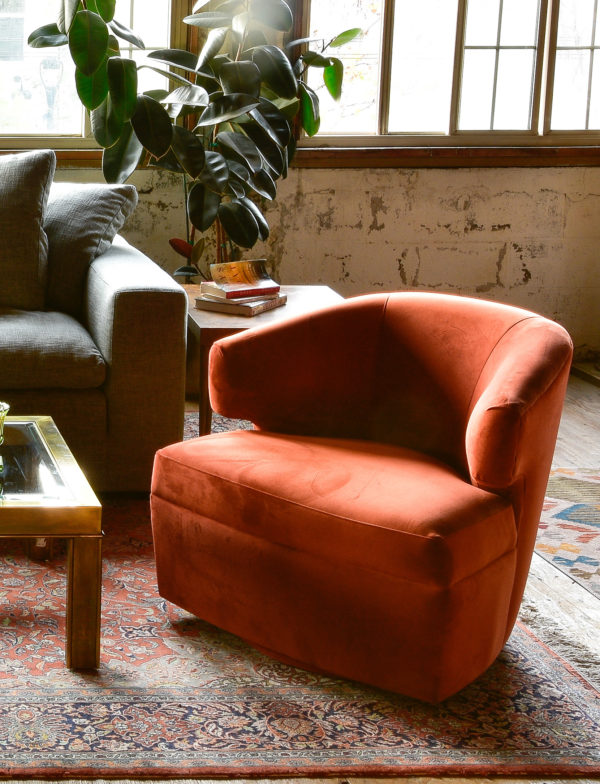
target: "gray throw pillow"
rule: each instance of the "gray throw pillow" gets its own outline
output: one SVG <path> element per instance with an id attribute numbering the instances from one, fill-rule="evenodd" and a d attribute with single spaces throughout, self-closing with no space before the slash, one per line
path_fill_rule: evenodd
<path id="1" fill-rule="evenodd" d="M 49 240 L 47 296 L 46 303 L 48 308 L 68 313 L 77 317 L 80 315 L 85 281 L 89 266 L 95 258 L 105 252 L 137 204 L 138 198 L 134 185 L 121 185 L 54 182 L 51 187 L 44 226 Z"/>
<path id="2" fill-rule="evenodd" d="M 45 296 L 48 248 L 48 241 L 43 225 L 48 196 L 56 165 L 56 156 L 50 149 L 0 156 L 0 306 L 31 310 L 43 308 Z"/>

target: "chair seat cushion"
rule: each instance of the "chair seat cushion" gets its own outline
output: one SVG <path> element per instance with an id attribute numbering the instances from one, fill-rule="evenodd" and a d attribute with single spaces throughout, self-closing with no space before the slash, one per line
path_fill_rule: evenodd
<path id="1" fill-rule="evenodd" d="M 152 493 L 168 502 L 233 529 L 289 547 L 402 578 L 439 587 L 451 586 L 515 549 L 516 543 L 515 523 L 511 503 L 496 495 L 474 487 L 443 463 L 413 450 L 365 441 L 282 435 L 258 430 L 214 434 L 169 446 L 156 453 Z"/>
<path id="2" fill-rule="evenodd" d="M 3 389 L 63 388 L 83 389 L 99 387 L 104 381 L 106 372 L 104 359 L 85 328 L 71 316 L 56 312 L 28 311 L 0 308 L 0 376 Z"/>

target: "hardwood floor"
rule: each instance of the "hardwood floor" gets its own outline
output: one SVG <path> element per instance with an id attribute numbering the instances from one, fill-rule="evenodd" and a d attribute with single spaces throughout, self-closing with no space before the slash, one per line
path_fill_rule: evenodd
<path id="1" fill-rule="evenodd" d="M 553 463 L 554 467 L 600 468 L 600 387 L 575 375 L 571 375 L 569 382 Z"/>

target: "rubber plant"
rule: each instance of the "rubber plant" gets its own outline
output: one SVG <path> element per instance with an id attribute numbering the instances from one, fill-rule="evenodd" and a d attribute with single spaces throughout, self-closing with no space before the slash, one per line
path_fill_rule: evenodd
<path id="1" fill-rule="evenodd" d="M 261 208 L 262 199 L 275 199 L 278 180 L 285 177 L 294 152 L 299 127 L 312 137 L 319 129 L 319 101 L 317 93 L 306 83 L 307 68 L 322 69 L 324 86 L 336 100 L 342 95 L 343 63 L 328 52 L 354 39 L 361 31 L 355 27 L 328 41 L 304 38 L 282 43 L 294 24 L 294 15 L 286 0 L 198 0 L 183 22 L 204 31 L 200 51 L 164 49 L 151 52 L 143 64 L 121 54 L 120 41 L 143 50 L 144 42 L 132 31 L 114 18 L 116 0 L 62 0 L 57 20 L 32 31 L 28 43 L 34 47 L 68 46 L 75 65 L 76 93 L 90 116 L 92 134 L 103 149 L 102 168 L 106 182 L 123 183 L 140 164 L 156 166 L 183 175 L 188 235 L 186 240 L 172 240 L 171 245 L 189 261 L 174 274 L 197 275 L 204 241 L 193 242 L 195 232 L 204 233 L 214 225 L 217 231 L 217 260 L 228 259 L 231 243 L 247 249 L 269 236 L 269 226 Z M 138 92 L 138 69 L 148 67 L 169 78 L 172 90 Z"/>

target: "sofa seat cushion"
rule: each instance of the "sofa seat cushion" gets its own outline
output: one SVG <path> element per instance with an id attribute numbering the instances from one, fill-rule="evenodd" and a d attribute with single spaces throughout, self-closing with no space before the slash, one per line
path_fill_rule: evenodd
<path id="1" fill-rule="evenodd" d="M 77 320 L 66 314 L 55 312 L 29 311 L 0 308 L 0 385 L 5 389 L 59 388 L 83 389 L 99 387 L 104 381 L 106 373 L 104 360 L 89 334 Z"/>
<path id="2" fill-rule="evenodd" d="M 474 487 L 445 464 L 413 450 L 365 441 L 282 435 L 261 431 L 237 431 L 210 435 L 166 447 L 156 454 L 152 492 L 176 507 L 196 511 L 201 518 L 280 545 L 415 582 L 444 588 L 464 579 L 514 550 L 517 540 L 512 506 L 499 496 Z"/>

